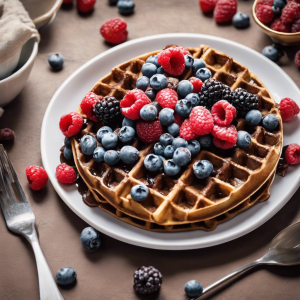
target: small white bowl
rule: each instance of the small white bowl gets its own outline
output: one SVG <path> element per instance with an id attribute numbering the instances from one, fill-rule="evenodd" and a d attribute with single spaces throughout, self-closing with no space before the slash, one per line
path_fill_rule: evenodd
<path id="1" fill-rule="evenodd" d="M 38 50 L 38 43 L 35 38 L 32 38 L 23 46 L 21 51 L 20 58 L 15 71 L 12 75 L 0 81 L 0 108 L 6 105 L 9 103 L 18 95 L 25 85 L 32 69 Z"/>
<path id="2" fill-rule="evenodd" d="M 17 64 L 18 64 L 21 52 L 21 49 L 16 53 L 17 54 L 6 61 L 2 64 L 0 66 L 0 80 L 4 79 L 9 76 L 10 76 L 17 66 Z"/>

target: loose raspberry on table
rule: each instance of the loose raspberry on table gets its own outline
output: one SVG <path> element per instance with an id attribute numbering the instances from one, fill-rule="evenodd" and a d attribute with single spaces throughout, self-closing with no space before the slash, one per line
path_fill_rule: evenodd
<path id="1" fill-rule="evenodd" d="M 209 134 L 213 128 L 214 124 L 213 118 L 211 114 L 207 109 L 202 106 L 198 106 L 193 108 L 190 114 L 191 127 L 194 133 L 199 136 Z"/>
<path id="2" fill-rule="evenodd" d="M 216 4 L 214 11 L 214 18 L 217 23 L 225 23 L 232 20 L 233 16 L 236 14 L 237 10 L 237 1 L 235 0 L 218 0 L 218 2 Z"/>
<path id="3" fill-rule="evenodd" d="M 225 100 L 220 100 L 222 101 L 219 101 L 213 105 L 211 110 L 211 114 L 213 118 L 215 123 L 219 125 L 228 125 L 235 119 L 237 114 L 236 112 L 236 108 L 229 103 L 229 102 Z"/>
<path id="4" fill-rule="evenodd" d="M 181 75 L 185 69 L 185 63 L 183 51 L 183 47 L 179 48 L 180 47 L 170 47 L 172 48 L 167 48 L 167 49 L 158 54 L 158 63 L 162 66 L 166 73 L 171 74 L 169 75 L 177 76 Z"/>
<path id="5" fill-rule="evenodd" d="M 211 132 L 211 134 L 219 139 L 226 141 L 230 143 L 234 143 L 234 145 L 237 141 L 237 131 L 235 126 L 233 125 L 229 125 L 223 126 L 215 124 Z"/>
<path id="6" fill-rule="evenodd" d="M 290 1 L 287 4 L 282 10 L 281 17 L 280 17 L 283 23 L 286 24 L 290 24 L 294 22 L 295 20 L 300 18 L 300 6 L 298 3 Z"/>
<path id="7" fill-rule="evenodd" d="M 15 137 L 15 135 L 14 131 L 8 128 L 5 128 L 0 130 L 0 142 L 11 141 L 9 142 L 14 141 Z"/>
<path id="8" fill-rule="evenodd" d="M 185 120 L 181 126 L 180 129 L 179 133 L 180 137 L 186 140 L 187 141 L 193 140 L 197 138 L 199 136 L 193 132 L 191 125 L 191 121 L 189 119 L 185 119 Z"/>
<path id="9" fill-rule="evenodd" d="M 65 164 L 61 164 L 57 166 L 56 171 L 56 178 L 62 183 L 70 184 L 75 182 L 77 178 L 77 175 L 74 169 L 71 167 Z"/>
<path id="10" fill-rule="evenodd" d="M 178 100 L 178 94 L 174 90 L 167 88 L 165 88 L 157 93 L 156 98 L 157 101 L 162 108 L 170 108 L 174 110 L 177 102 Z"/>
<path id="11" fill-rule="evenodd" d="M 97 117 L 94 115 L 93 110 L 97 102 L 98 102 L 104 97 L 100 96 L 99 96 L 92 92 L 88 92 L 90 93 L 86 94 L 81 103 L 80 106 L 83 113 L 84 114 L 85 114 L 87 118 L 95 122 L 97 122 L 99 121 Z"/>
<path id="12" fill-rule="evenodd" d="M 296 54 L 294 60 L 295 63 L 298 68 L 300 68 L 300 49 Z"/>
<path id="13" fill-rule="evenodd" d="M 96 0 L 77 0 L 77 8 L 80 13 L 87 13 L 91 11 L 93 9 L 96 2 Z"/>
<path id="14" fill-rule="evenodd" d="M 273 6 L 273 1 L 275 0 L 259 0 L 257 3 L 257 5 L 266 5 Z"/>
<path id="15" fill-rule="evenodd" d="M 300 32 L 300 19 L 296 20 L 292 25 L 291 28 L 291 32 L 293 33 Z"/>
<path id="16" fill-rule="evenodd" d="M 100 31 L 101 34 L 107 42 L 114 44 L 118 44 L 124 42 L 127 38 L 128 33 L 127 28 L 127 24 L 125 20 L 121 18 L 114 18 L 107 21 L 101 26 Z"/>
<path id="17" fill-rule="evenodd" d="M 203 13 L 209 13 L 213 12 L 213 11 L 218 0 L 200 0 L 199 3 L 201 9 Z"/>
<path id="18" fill-rule="evenodd" d="M 229 149 L 234 147 L 235 145 L 235 143 L 229 142 L 225 140 L 222 140 L 216 137 L 213 137 L 213 142 L 216 147 L 223 149 Z"/>
<path id="19" fill-rule="evenodd" d="M 141 108 L 146 105 L 150 103 L 150 100 L 145 93 L 145 92 L 139 89 L 134 89 L 130 91 L 129 91 L 121 101 L 120 104 L 122 108 L 122 112 L 124 116 L 132 120 L 137 120 L 141 118 L 140 113 Z"/>
<path id="20" fill-rule="evenodd" d="M 29 185 L 30 188 L 37 191 L 45 187 L 47 183 L 48 179 L 48 176 L 46 171 L 44 168 L 37 166 L 28 166 L 26 169 L 26 175 Z"/>
<path id="21" fill-rule="evenodd" d="M 280 18 L 275 18 L 277 19 L 274 19 L 270 25 L 270 28 L 273 30 L 280 32 L 286 32 L 286 33 L 290 32 L 290 25 L 288 24 L 283 24 Z"/>
<path id="22" fill-rule="evenodd" d="M 271 6 L 267 5 L 257 5 L 256 8 L 256 15 L 258 19 L 261 23 L 266 24 L 270 23 L 274 18 L 274 14 Z"/>
<path id="23" fill-rule="evenodd" d="M 159 120 L 152 121 L 148 122 L 143 120 L 138 121 L 138 122 L 136 126 L 138 136 L 143 142 L 148 143 L 153 143 L 158 141 L 160 137 L 163 133 L 163 130 Z"/>
<path id="24" fill-rule="evenodd" d="M 60 129 L 62 132 L 66 137 L 70 137 L 76 135 L 81 129 L 83 124 L 83 120 L 81 116 L 76 112 L 71 112 L 71 113 L 63 115 L 60 119 L 59 125 Z"/>
<path id="25" fill-rule="evenodd" d="M 294 144 L 290 144 L 286 150 L 285 155 L 285 159 L 287 163 L 291 165 L 300 163 L 300 145 L 293 143 Z"/>
<path id="26" fill-rule="evenodd" d="M 180 127 L 182 125 L 183 121 L 181 117 L 175 113 L 174 116 L 174 123 L 175 123 Z"/>
<path id="27" fill-rule="evenodd" d="M 290 98 L 285 98 L 281 100 L 279 106 L 280 106 L 280 110 L 281 116 L 283 121 L 289 121 L 293 119 L 300 111 L 300 109 L 296 102 Z"/>
<path id="28" fill-rule="evenodd" d="M 198 78 L 194 77 L 190 77 L 188 80 L 192 83 L 193 87 L 193 91 L 191 92 L 195 93 L 199 93 L 200 92 L 203 85 L 203 82 Z"/>

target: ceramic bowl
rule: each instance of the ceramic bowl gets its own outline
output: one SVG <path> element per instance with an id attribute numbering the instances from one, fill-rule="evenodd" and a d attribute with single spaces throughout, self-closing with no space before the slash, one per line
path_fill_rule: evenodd
<path id="1" fill-rule="evenodd" d="M 17 66 L 17 64 L 18 64 L 21 52 L 21 48 L 16 54 L 16 55 L 6 61 L 0 65 L 0 80 L 4 79 L 9 76 L 10 76 Z"/>
<path id="2" fill-rule="evenodd" d="M 3 107 L 9 103 L 18 95 L 25 85 L 32 69 L 38 50 L 38 42 L 33 38 L 28 41 L 22 48 L 19 61 L 15 70 L 13 74 L 0 81 L 0 106 Z"/>

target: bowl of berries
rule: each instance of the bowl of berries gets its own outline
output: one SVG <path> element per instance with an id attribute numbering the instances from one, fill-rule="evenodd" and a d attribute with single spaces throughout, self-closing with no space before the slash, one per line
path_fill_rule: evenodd
<path id="1" fill-rule="evenodd" d="M 255 21 L 265 34 L 266 33 L 275 43 L 279 43 L 283 45 L 288 46 L 300 44 L 300 0 L 256 0 L 253 5 L 252 10 L 253 17 Z"/>

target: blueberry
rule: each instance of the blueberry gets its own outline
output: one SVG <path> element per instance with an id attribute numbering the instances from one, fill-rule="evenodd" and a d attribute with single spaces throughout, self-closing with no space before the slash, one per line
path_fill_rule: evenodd
<path id="1" fill-rule="evenodd" d="M 124 126 L 120 129 L 119 134 L 119 139 L 122 143 L 126 144 L 132 142 L 135 136 L 135 129 L 129 126 Z"/>
<path id="2" fill-rule="evenodd" d="M 185 98 L 186 100 L 190 100 L 192 104 L 193 107 L 197 106 L 199 104 L 200 100 L 200 98 L 198 94 L 196 93 L 192 93 L 188 94 Z"/>
<path id="3" fill-rule="evenodd" d="M 192 298 L 200 296 L 203 292 L 203 288 L 201 284 L 198 281 L 194 280 L 190 280 L 185 284 L 184 289 L 185 292 L 188 297 Z"/>
<path id="4" fill-rule="evenodd" d="M 66 147 L 65 145 L 63 152 L 64 157 L 66 160 L 70 160 L 74 158 L 73 157 L 72 148 L 70 147 Z"/>
<path id="5" fill-rule="evenodd" d="M 72 283 L 75 282 L 76 278 L 77 278 L 77 274 L 75 270 L 73 268 L 69 267 L 65 267 L 63 268 L 62 268 L 57 272 L 56 277 L 57 283 L 61 285 L 67 285 Z"/>
<path id="6" fill-rule="evenodd" d="M 193 86 L 191 82 L 187 80 L 183 80 L 181 81 L 180 81 L 177 87 L 177 91 L 179 95 L 180 94 L 183 97 L 187 96 L 189 94 L 193 91 Z"/>
<path id="7" fill-rule="evenodd" d="M 160 143 L 159 142 L 155 144 L 154 147 L 154 153 L 157 155 L 163 156 L 164 154 L 164 152 L 165 146 L 164 146 Z"/>
<path id="8" fill-rule="evenodd" d="M 106 126 L 104 126 L 100 128 L 97 132 L 96 137 L 97 135 L 97 139 L 101 144 L 103 136 L 107 133 L 113 132 L 113 131 L 110 127 Z"/>
<path id="9" fill-rule="evenodd" d="M 250 146 L 251 142 L 251 137 L 249 133 L 245 131 L 241 130 L 239 132 L 238 130 L 237 136 L 238 140 L 237 141 L 237 146 L 242 149 L 244 149 Z"/>
<path id="10" fill-rule="evenodd" d="M 152 76 L 150 80 L 150 84 L 153 89 L 159 91 L 157 90 L 161 90 L 167 87 L 168 83 L 167 77 L 161 74 L 156 74 Z"/>
<path id="11" fill-rule="evenodd" d="M 122 122 L 122 126 L 128 126 L 133 128 L 134 130 L 136 127 L 136 121 L 130 119 L 126 117 L 125 116 Z"/>
<path id="12" fill-rule="evenodd" d="M 169 108 L 164 108 L 160 111 L 159 116 L 159 120 L 162 126 L 167 126 L 171 125 L 174 121 L 174 110 L 173 110 Z"/>
<path id="13" fill-rule="evenodd" d="M 158 68 L 162 66 L 158 63 L 158 55 L 151 55 L 151 56 L 147 58 L 146 63 L 151 63 L 156 65 L 157 67 Z"/>
<path id="14" fill-rule="evenodd" d="M 200 143 L 196 140 L 190 140 L 192 141 L 188 141 L 188 146 L 186 147 L 190 152 L 192 156 L 193 154 L 193 156 L 199 153 L 200 151 Z"/>
<path id="15" fill-rule="evenodd" d="M 102 162 L 104 161 L 105 149 L 102 147 L 97 147 L 94 151 L 93 153 L 93 157 L 96 162 Z"/>
<path id="16" fill-rule="evenodd" d="M 200 80 L 204 82 L 206 80 L 212 77 L 210 76 L 212 75 L 210 70 L 206 68 L 202 68 L 197 71 L 195 76 L 200 79 Z"/>
<path id="17" fill-rule="evenodd" d="M 186 148 L 180 147 L 176 149 L 173 156 L 173 159 L 176 164 L 180 166 L 184 166 L 188 164 L 191 159 L 191 152 Z"/>
<path id="18" fill-rule="evenodd" d="M 124 15 L 128 15 L 133 13 L 135 7 L 135 3 L 133 1 L 129 0 L 119 0 L 117 4 L 118 9 L 120 14 Z"/>
<path id="19" fill-rule="evenodd" d="M 248 112 L 245 117 L 246 123 L 251 126 L 258 126 L 261 121 L 262 117 L 262 115 L 260 111 L 258 110 L 252 110 Z"/>
<path id="20" fill-rule="evenodd" d="M 164 164 L 164 172 L 169 176 L 174 176 L 178 174 L 181 171 L 181 167 L 175 163 L 172 159 L 167 160 Z"/>
<path id="21" fill-rule="evenodd" d="M 148 121 L 152 121 L 156 119 L 157 115 L 157 109 L 154 105 L 150 104 L 146 104 L 148 105 L 143 106 L 141 110 L 140 111 L 140 115 L 143 120 Z"/>
<path id="22" fill-rule="evenodd" d="M 136 88 L 138 89 L 142 89 L 140 90 L 146 91 L 147 88 L 150 83 L 150 79 L 149 78 L 145 76 L 142 76 L 138 78 L 136 82 Z"/>
<path id="23" fill-rule="evenodd" d="M 237 28 L 241 29 L 249 27 L 250 21 L 249 15 L 248 15 L 244 13 L 237 12 L 233 17 L 232 21 L 234 26 Z"/>
<path id="24" fill-rule="evenodd" d="M 58 53 L 53 53 L 49 55 L 48 60 L 49 63 L 53 70 L 58 71 L 62 69 L 64 61 L 64 59 L 62 55 Z"/>
<path id="25" fill-rule="evenodd" d="M 270 45 L 268 46 L 267 46 L 263 49 L 262 54 L 266 57 L 275 62 L 279 59 L 279 53 L 278 51 L 274 46 Z"/>
<path id="26" fill-rule="evenodd" d="M 166 159 L 166 158 L 160 155 L 159 156 L 162 161 L 163 164 L 164 162 Z"/>
<path id="27" fill-rule="evenodd" d="M 206 63 L 201 59 L 194 59 L 194 61 L 192 69 L 195 74 L 197 71 L 198 70 L 201 68 L 205 68 L 206 67 Z"/>
<path id="28" fill-rule="evenodd" d="M 174 151 L 174 147 L 173 149 L 172 145 L 168 145 L 164 150 L 164 157 L 167 159 L 173 158 Z"/>
<path id="29" fill-rule="evenodd" d="M 129 164 L 133 164 L 138 160 L 139 156 L 139 152 L 135 147 L 129 146 L 125 146 L 121 148 L 120 153 L 120 158 L 124 163 Z"/>
<path id="30" fill-rule="evenodd" d="M 284 8 L 286 4 L 286 2 L 282 0 L 274 0 L 273 2 L 273 6 L 276 7 L 280 8 Z"/>
<path id="31" fill-rule="evenodd" d="M 65 136 L 64 143 L 66 147 L 71 147 L 71 139 L 66 137 Z"/>
<path id="32" fill-rule="evenodd" d="M 200 179 L 206 178 L 207 177 L 211 174 L 213 170 L 213 166 L 211 162 L 207 160 L 201 160 L 194 163 L 193 167 L 193 171 L 196 177 Z"/>
<path id="33" fill-rule="evenodd" d="M 97 146 L 97 144 L 96 139 L 92 136 L 87 134 L 82 137 L 80 141 L 80 146 L 83 153 L 87 155 L 92 155 L 94 150 Z"/>
<path id="34" fill-rule="evenodd" d="M 182 99 L 178 101 L 177 102 L 175 107 L 175 111 L 180 117 L 184 118 L 188 118 L 191 111 L 193 107 L 192 102 L 190 100 L 184 99 Z"/>
<path id="35" fill-rule="evenodd" d="M 156 65 L 155 65 L 151 63 L 145 63 L 142 67 L 142 74 L 147 77 L 150 78 L 157 73 L 157 69 Z"/>
<path id="36" fill-rule="evenodd" d="M 118 2 L 118 0 L 109 0 L 109 5 L 116 5 Z"/>
<path id="37" fill-rule="evenodd" d="M 159 142 L 164 146 L 172 145 L 174 138 L 171 134 L 167 133 L 165 133 L 161 135 L 159 139 Z"/>
<path id="38" fill-rule="evenodd" d="M 159 67 L 157 70 L 157 74 L 165 74 L 165 69 L 164 71 L 163 67 Z"/>
<path id="39" fill-rule="evenodd" d="M 148 187 L 142 184 L 140 185 L 136 185 L 131 188 L 131 198 L 135 201 L 139 202 L 143 201 L 148 197 L 149 191 Z"/>
<path id="40" fill-rule="evenodd" d="M 153 101 L 155 102 L 150 103 L 156 107 L 157 111 L 160 111 L 162 108 L 157 101 Z"/>
<path id="41" fill-rule="evenodd" d="M 278 127 L 279 122 L 278 117 L 272 114 L 268 114 L 262 119 L 262 123 L 263 127 L 269 131 L 273 131 L 274 130 Z"/>
<path id="42" fill-rule="evenodd" d="M 105 152 L 104 159 L 105 163 L 111 166 L 113 166 L 117 164 L 120 160 L 119 153 L 117 151 L 113 150 L 109 150 Z"/>
<path id="43" fill-rule="evenodd" d="M 186 148 L 188 146 L 188 142 L 182 138 L 180 137 L 176 138 L 173 141 L 172 145 L 174 149 L 175 150 L 180 147 L 182 147 Z"/>
<path id="44" fill-rule="evenodd" d="M 118 141 L 118 137 L 115 133 L 111 132 L 113 133 L 107 133 L 103 135 L 101 143 L 102 145 L 105 149 L 112 149 L 116 147 Z M 130 127 L 129 127 L 127 128 L 132 128 Z"/>
<path id="45" fill-rule="evenodd" d="M 185 66 L 186 68 L 190 68 L 192 67 L 194 63 L 194 59 L 192 55 L 186 55 L 184 56 L 185 62 Z"/>
<path id="46" fill-rule="evenodd" d="M 157 155 L 153 154 L 149 154 L 145 157 L 144 161 L 144 165 L 147 170 L 154 172 L 159 171 L 162 166 L 162 162 L 161 158 Z"/>
<path id="47" fill-rule="evenodd" d="M 94 250 L 99 248 L 101 244 L 100 235 L 98 231 L 91 227 L 85 227 L 81 233 L 80 238 L 82 244 L 86 249 L 90 250 Z"/>
<path id="48" fill-rule="evenodd" d="M 175 137 L 176 136 L 179 134 L 180 128 L 178 124 L 174 123 L 170 125 L 170 127 L 169 125 L 167 129 L 170 134 Z"/>
<path id="49" fill-rule="evenodd" d="M 151 101 L 154 101 L 156 97 L 156 94 L 154 89 L 150 89 L 145 92 L 145 93 Z"/>
<path id="50" fill-rule="evenodd" d="M 280 16 L 281 14 L 281 8 L 273 6 L 272 5 L 272 10 L 275 16 Z"/>
<path id="51" fill-rule="evenodd" d="M 200 146 L 204 148 L 209 148 L 213 146 L 212 136 L 209 134 L 201 136 L 200 135 L 199 140 Z"/>

